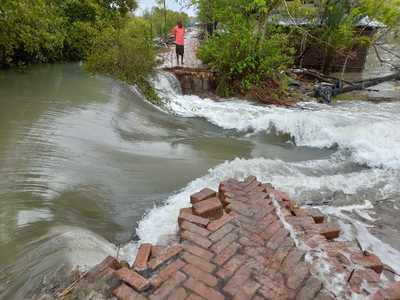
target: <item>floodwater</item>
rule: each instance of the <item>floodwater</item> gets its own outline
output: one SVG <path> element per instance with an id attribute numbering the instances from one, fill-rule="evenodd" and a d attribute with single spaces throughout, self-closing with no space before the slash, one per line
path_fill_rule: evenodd
<path id="1" fill-rule="evenodd" d="M 109 78 L 87 74 L 79 64 L 38 65 L 23 73 L 10 70 L 0 72 L 0 299 L 24 299 L 56 269 L 64 265 L 90 267 L 108 255 L 120 255 L 130 261 L 134 256 L 138 241 L 158 243 L 176 231 L 176 218 L 180 208 L 188 205 L 190 194 L 205 186 L 216 187 L 219 181 L 229 177 L 242 178 L 252 173 L 264 182 L 271 182 L 305 204 L 318 206 L 338 220 L 345 232 L 344 238 L 358 238 L 363 247 L 370 248 L 396 269 L 400 271 L 400 184 L 400 102 L 394 101 L 377 103 L 354 101 L 344 101 L 331 106 L 303 102 L 296 108 L 289 109 L 260 106 L 237 100 L 220 102 L 180 95 L 177 81 L 170 75 L 160 72 L 153 82 L 164 100 L 161 107 L 153 106 L 131 87 Z M 388 86 L 396 96 L 397 85 Z"/>

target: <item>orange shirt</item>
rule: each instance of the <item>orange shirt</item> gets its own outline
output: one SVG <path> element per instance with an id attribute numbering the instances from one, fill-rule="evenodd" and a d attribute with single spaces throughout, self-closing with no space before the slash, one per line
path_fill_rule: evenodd
<path id="1" fill-rule="evenodd" d="M 175 26 L 173 30 L 172 31 L 175 36 L 175 41 L 177 45 L 184 45 L 184 37 L 185 31 L 184 27 L 180 28 L 178 27 L 180 26 Z"/>

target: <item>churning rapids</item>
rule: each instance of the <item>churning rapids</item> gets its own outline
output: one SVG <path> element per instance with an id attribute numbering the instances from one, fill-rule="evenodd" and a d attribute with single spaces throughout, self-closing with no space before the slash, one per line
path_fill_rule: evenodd
<path id="1" fill-rule="evenodd" d="M 133 88 L 104 77 L 90 77 L 77 65 L 37 66 L 24 75 L 10 71 L 0 74 L 0 205 L 0 298 L 9 299 L 26 297 L 39 281 L 47 280 L 60 265 L 80 265 L 88 268 L 108 254 L 117 255 L 117 245 L 122 245 L 119 254 L 129 260 L 134 257 L 138 241 L 155 243 L 164 241 L 176 231 L 176 221 L 179 209 L 188 205 L 190 194 L 206 186 L 217 188 L 217 183 L 229 177 L 241 179 L 250 174 L 279 187 L 304 204 L 317 206 L 338 220 L 344 230 L 344 239 L 357 238 L 365 249 L 369 248 L 400 272 L 400 136 L 400 101 L 376 104 L 358 101 L 339 102 L 333 106 L 311 103 L 302 103 L 291 109 L 262 106 L 238 100 L 218 102 L 180 94 L 178 81 L 171 75 L 161 72 L 153 82 L 163 101 L 161 108 L 151 105 Z"/>

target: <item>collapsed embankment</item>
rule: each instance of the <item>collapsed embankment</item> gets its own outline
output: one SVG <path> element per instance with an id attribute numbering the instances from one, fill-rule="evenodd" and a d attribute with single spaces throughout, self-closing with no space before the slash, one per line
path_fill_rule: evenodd
<path id="1" fill-rule="evenodd" d="M 341 228 L 317 209 L 302 208 L 285 194 L 269 185 L 261 183 L 252 175 L 241 181 L 230 179 L 220 183 L 218 192 L 206 188 L 191 196 L 192 207 L 181 209 L 177 223 L 179 227 L 178 242 L 164 247 L 142 243 L 132 266 L 109 256 L 100 264 L 84 274 L 75 282 L 56 295 L 76 299 L 90 295 L 99 299 L 110 299 L 115 296 L 119 299 L 211 299 L 294 299 L 353 299 L 369 297 L 373 299 L 398 299 L 400 295 L 400 282 L 396 282 L 395 272 L 390 266 L 384 265 L 378 257 L 362 248 L 357 241 L 340 241 Z"/>

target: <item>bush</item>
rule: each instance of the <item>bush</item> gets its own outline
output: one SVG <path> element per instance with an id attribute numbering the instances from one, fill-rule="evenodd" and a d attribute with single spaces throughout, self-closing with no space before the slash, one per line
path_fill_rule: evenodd
<path id="1" fill-rule="evenodd" d="M 93 73 L 102 73 L 116 77 L 130 84 L 136 84 L 148 100 L 158 101 L 157 95 L 149 83 L 149 77 L 156 64 L 156 52 L 151 37 L 151 29 L 148 23 L 139 19 L 133 19 L 120 29 L 108 28 L 99 35 L 94 42 L 94 46 L 86 61 L 86 69 Z"/>
<path id="2" fill-rule="evenodd" d="M 222 75 L 218 90 L 219 94 L 225 96 L 231 92 L 229 87 L 236 81 L 240 81 L 241 89 L 247 90 L 254 85 L 258 86 L 268 79 L 274 76 L 287 67 L 292 61 L 292 51 L 288 46 L 288 40 L 286 35 L 272 28 L 269 31 L 266 35 L 255 33 L 253 27 L 237 26 L 230 28 L 211 37 L 205 41 L 198 51 L 199 58 Z"/>

